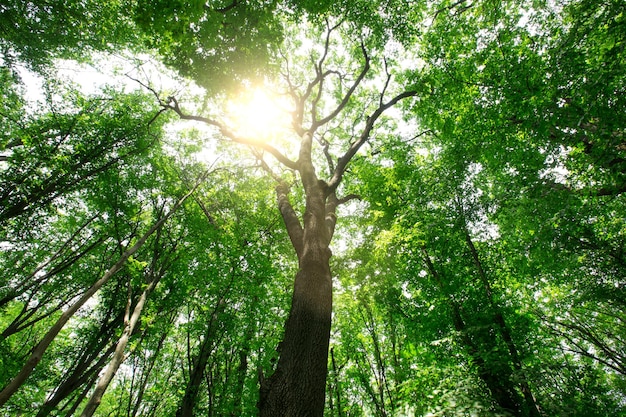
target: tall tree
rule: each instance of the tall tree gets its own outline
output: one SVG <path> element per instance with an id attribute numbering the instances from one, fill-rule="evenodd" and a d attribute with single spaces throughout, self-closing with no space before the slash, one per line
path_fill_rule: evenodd
<path id="1" fill-rule="evenodd" d="M 276 368 L 271 376 L 262 380 L 259 407 L 261 415 L 323 415 L 332 307 L 332 276 L 329 262 L 331 254 L 329 246 L 334 233 L 339 205 L 350 200 L 352 196 L 338 197 L 338 190 L 349 163 L 371 136 L 375 125 L 384 112 L 402 100 L 415 95 L 414 91 L 409 90 L 389 95 L 388 90 L 393 77 L 389 72 L 382 74 L 384 87 L 355 106 L 352 102 L 360 98 L 355 94 L 370 72 L 372 59 L 365 45 L 356 46 L 361 68 L 350 65 L 354 73 L 346 76 L 333 67 L 337 60 L 333 37 L 340 29 L 340 24 L 332 25 L 326 21 L 326 31 L 321 33 L 322 49 L 310 57 L 315 76 L 301 92 L 298 87 L 300 74 L 291 74 L 292 58 L 286 57 L 284 82 L 288 94 L 293 101 L 292 126 L 299 143 L 296 148 L 297 159 L 292 159 L 272 145 L 254 138 L 241 137 L 224 122 L 209 117 L 187 114 L 174 96 L 160 102 L 164 108 L 174 111 L 183 119 L 198 121 L 218 128 L 221 134 L 233 141 L 254 146 L 256 154 L 267 171 L 273 174 L 279 183 L 276 187 L 277 203 L 298 260 L 299 269 L 295 279 L 291 306 Z M 303 213 L 300 219 L 289 198 L 290 188 L 287 182 L 274 174 L 264 160 L 261 152 L 267 152 L 286 168 L 296 172 L 303 192 Z M 358 130 L 343 151 L 340 147 L 346 133 L 328 139 L 330 131 L 327 125 L 341 123 L 345 109 L 348 118 L 370 112 L 364 122 L 352 121 Z M 328 179 L 322 181 L 315 166 L 314 145 L 328 169 Z M 325 86 L 334 83 L 346 91 L 337 93 Z M 331 155 L 336 148 L 340 156 Z M 373 105 L 366 102 L 375 99 Z M 345 48 L 356 48 L 348 44 Z"/>

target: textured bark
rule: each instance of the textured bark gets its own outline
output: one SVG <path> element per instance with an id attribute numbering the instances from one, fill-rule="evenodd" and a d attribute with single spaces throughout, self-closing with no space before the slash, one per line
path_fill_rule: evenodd
<path id="1" fill-rule="evenodd" d="M 299 224 L 293 226 L 291 218 L 284 215 L 291 210 L 281 210 L 292 241 L 302 236 L 301 254 L 299 252 L 299 269 L 295 279 L 291 310 L 285 328 L 285 332 L 276 369 L 273 375 L 262 382 L 260 395 L 259 408 L 261 417 L 278 416 L 323 416 L 332 307 L 332 288 L 329 261 L 331 254 L 328 246 L 331 236 L 327 221 L 334 223 L 334 213 L 327 213 L 326 202 L 327 198 L 325 184 L 316 180 L 314 172 L 305 170 L 302 174 L 306 195 L 306 205 L 303 231 L 300 236 Z M 289 204 L 285 200 L 281 200 L 281 190 L 277 189 L 279 204 Z M 299 244 L 296 240 L 296 252 Z"/>

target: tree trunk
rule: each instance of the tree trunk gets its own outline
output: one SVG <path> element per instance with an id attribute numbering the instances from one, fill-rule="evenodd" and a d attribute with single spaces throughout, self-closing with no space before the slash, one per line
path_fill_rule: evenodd
<path id="1" fill-rule="evenodd" d="M 96 363 L 90 366 L 95 357 L 91 355 L 82 362 L 77 365 L 70 376 L 58 386 L 51 398 L 47 400 L 37 414 L 36 417 L 44 417 L 49 415 L 58 405 L 62 401 L 78 388 L 89 380 L 95 377 L 104 367 L 108 358 L 115 351 L 115 344 L 112 344 L 101 356 Z M 104 349 L 99 346 L 96 346 L 97 349 Z"/>
<path id="2" fill-rule="evenodd" d="M 153 354 L 149 356 L 149 361 L 147 365 L 144 363 L 142 367 L 142 373 L 140 379 L 140 386 L 133 390 L 137 393 L 132 410 L 128 413 L 128 417 L 135 417 L 138 415 L 151 373 L 158 359 L 161 354 L 164 343 L 169 333 L 169 326 L 167 330 L 163 331 Z M 172 314 L 167 322 L 171 325 L 175 319 L 175 315 Z"/>
<path id="3" fill-rule="evenodd" d="M 260 398 L 258 406 L 262 417 L 290 416 L 323 416 L 332 308 L 332 286 L 329 262 L 331 254 L 329 245 L 334 227 L 334 204 L 326 204 L 327 198 L 325 184 L 316 180 L 314 172 L 301 169 L 301 173 L 306 195 L 306 206 L 303 218 L 304 229 L 300 225 L 287 199 L 287 189 L 283 186 L 277 187 L 279 207 L 298 257 L 299 267 L 295 280 L 291 308 L 280 349 L 280 356 L 274 374 L 261 382 Z"/>
<path id="4" fill-rule="evenodd" d="M 131 247 L 124 252 L 116 263 L 97 281 L 72 305 L 65 311 L 48 331 L 37 345 L 33 349 L 29 357 L 21 370 L 0 392 L 0 407 L 5 404 L 27 379 L 41 360 L 44 354 L 49 346 L 72 316 L 113 276 L 123 267 L 127 260 L 139 250 L 156 230 L 160 229 L 163 225 L 177 210 L 184 202 L 197 188 L 206 177 L 206 173 L 199 180 L 193 189 L 176 202 L 176 203 L 168 213 L 160 219 Z"/>
<path id="5" fill-rule="evenodd" d="M 130 315 L 130 307 L 132 300 L 132 295 L 129 289 L 128 305 L 124 321 L 125 327 L 116 347 L 114 354 L 109 364 L 104 373 L 100 378 L 93 393 L 80 416 L 83 417 L 91 417 L 101 402 L 103 396 L 111 381 L 125 358 L 124 353 L 129 340 L 135 329 L 149 295 L 157 284 L 160 278 L 155 276 L 143 292 L 133 310 L 132 315 Z"/>
<path id="6" fill-rule="evenodd" d="M 331 300 L 330 269 L 324 265 L 324 258 L 330 255 L 318 252 L 310 255 L 312 259 L 304 257 L 301 268 L 296 277 L 290 315 L 286 324 L 284 337 L 280 350 L 280 356 L 275 373 L 262 384 L 259 407 L 261 417 L 294 416 L 323 416 L 331 317 Z"/>
<path id="7" fill-rule="evenodd" d="M 516 371 L 520 389 L 524 398 L 524 410 L 523 414 L 532 417 L 537 417 L 541 415 L 540 408 L 536 401 L 526 378 L 523 368 L 522 362 L 515 344 L 513 340 L 509 326 L 507 325 L 502 312 L 500 308 L 494 300 L 493 293 L 487 274 L 481 262 L 476 248 L 467 229 L 464 225 L 464 232 L 467 245 L 471 253 L 473 261 L 476 267 L 491 309 L 492 309 L 494 322 L 497 326 L 509 352 L 515 371 Z"/>
<path id="8" fill-rule="evenodd" d="M 341 394 L 341 388 L 339 380 L 339 371 L 337 366 L 333 347 L 330 350 L 332 366 L 333 370 L 333 375 L 335 387 L 336 400 L 336 404 L 338 417 L 343 417 L 342 405 Z"/>
<path id="9" fill-rule="evenodd" d="M 214 310 L 207 326 L 204 339 L 201 344 L 200 350 L 191 370 L 188 383 L 183 397 L 176 413 L 176 417 L 192 417 L 194 408 L 196 404 L 200 386 L 203 379 L 208 360 L 215 344 L 215 332 L 216 324 L 219 319 L 219 315 L 226 305 L 224 298 L 221 298 Z"/>
<path id="10" fill-rule="evenodd" d="M 444 285 L 443 280 L 439 273 L 435 268 L 425 248 L 422 248 L 422 254 L 428 270 L 437 285 L 439 290 L 445 298 L 450 308 L 452 321 L 455 329 L 460 335 L 461 342 L 468 353 L 473 363 L 476 367 L 480 378 L 486 385 L 494 401 L 502 410 L 515 416 L 520 416 L 520 410 L 521 400 L 510 378 L 510 372 L 505 375 L 501 372 L 489 361 L 484 358 L 490 356 L 487 352 L 481 351 L 479 344 L 474 341 L 468 332 L 466 323 L 461 314 L 461 309 L 459 305 L 447 292 Z"/>

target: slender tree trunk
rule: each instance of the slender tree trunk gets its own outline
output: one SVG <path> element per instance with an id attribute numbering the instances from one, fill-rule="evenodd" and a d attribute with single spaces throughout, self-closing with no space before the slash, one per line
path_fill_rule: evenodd
<path id="1" fill-rule="evenodd" d="M 200 386 L 204 376 L 207 363 L 215 343 L 215 330 L 216 324 L 219 319 L 219 315 L 226 305 L 223 297 L 218 303 L 211 315 L 205 334 L 204 339 L 201 344 L 197 357 L 190 372 L 189 380 L 185 389 L 185 393 L 177 410 L 176 417 L 192 417 L 197 400 Z"/>
<path id="2" fill-rule="evenodd" d="M 333 371 L 333 376 L 335 385 L 336 401 L 336 405 L 338 413 L 338 417 L 343 417 L 342 405 L 341 396 L 341 392 L 338 374 L 339 371 L 337 366 L 333 348 L 331 348 L 330 351 L 332 365 Z"/>
<path id="3" fill-rule="evenodd" d="M 484 357 L 485 352 L 481 352 L 479 347 L 468 333 L 466 324 L 461 315 L 461 309 L 457 302 L 446 292 L 444 285 L 443 280 L 434 266 L 425 248 L 422 248 L 422 254 L 428 270 L 430 274 L 435 281 L 439 290 L 446 299 L 450 307 L 452 320 L 455 330 L 459 333 L 462 342 L 478 371 L 478 375 L 485 384 L 490 392 L 493 399 L 500 408 L 514 415 L 519 415 L 520 405 L 520 399 L 508 375 L 504 375 L 496 370 Z"/>
<path id="4" fill-rule="evenodd" d="M 137 390 L 137 395 L 131 412 L 128 413 L 128 417 L 134 417 L 138 414 L 147 386 L 149 378 L 160 354 L 164 343 L 168 335 L 169 331 L 166 330 L 162 333 L 158 343 L 154 350 L 154 354 L 150 356 L 148 365 L 142 367 L 142 374 L 139 388 Z M 175 316 L 171 314 L 170 324 L 174 322 Z"/>
<path id="5" fill-rule="evenodd" d="M 124 353 L 130 337 L 134 331 L 145 305 L 147 298 L 159 281 L 159 277 L 152 280 L 143 292 L 136 304 L 131 316 L 130 313 L 130 307 L 132 300 L 132 295 L 129 289 L 129 294 L 127 310 L 124 320 L 125 326 L 124 330 L 118 342 L 112 358 L 104 373 L 100 378 L 93 393 L 80 416 L 83 417 L 91 417 L 101 402 L 103 396 L 111 381 L 125 358 Z"/>
<path id="6" fill-rule="evenodd" d="M 61 246 L 57 251 L 46 260 L 39 264 L 28 276 L 23 279 L 2 298 L 0 300 L 0 308 L 31 289 L 40 285 L 51 277 L 63 271 L 72 265 L 105 240 L 100 236 L 92 242 L 85 242 L 79 243 L 75 241 L 82 232 L 98 215 L 95 215 L 90 218 L 71 235 Z M 47 272 L 40 274 L 43 269 L 48 267 L 57 260 L 60 261 Z M 63 254 L 68 251 L 71 252 L 63 258 Z M 71 248 L 73 244 L 79 247 L 76 249 Z"/>
<path id="7" fill-rule="evenodd" d="M 248 369 L 248 357 L 250 353 L 250 343 L 254 335 L 255 326 L 251 324 L 246 333 L 244 344 L 239 352 L 239 363 L 236 372 L 236 381 L 235 388 L 233 392 L 233 410 L 231 413 L 231 417 L 237 417 L 242 415 L 243 407 L 243 396 L 245 381 Z"/>
<path id="8" fill-rule="evenodd" d="M 384 414 L 387 415 L 384 398 L 385 394 L 389 400 L 390 413 L 393 415 L 395 411 L 395 405 L 386 373 L 387 366 L 380 347 L 380 339 L 376 330 L 376 325 L 373 313 L 370 306 L 365 302 L 362 303 L 367 314 L 366 323 L 369 323 L 368 328 L 374 349 L 374 356 L 376 363 L 376 376 L 378 384 L 379 395 L 383 409 Z"/>
<path id="9" fill-rule="evenodd" d="M 481 262 L 476 248 L 466 227 L 464 231 L 467 245 L 470 250 L 472 257 L 493 313 L 494 322 L 497 326 L 509 352 L 514 368 L 518 375 L 520 389 L 524 398 L 525 408 L 525 413 L 531 417 L 539 417 L 541 414 L 540 409 L 537 403 L 526 378 L 518 351 L 513 340 L 510 330 L 505 321 L 502 311 L 493 298 L 493 292 L 486 272 Z"/>
<path id="10" fill-rule="evenodd" d="M 115 350 L 115 346 L 113 343 L 94 365 L 89 367 L 94 358 L 92 355 L 83 362 L 78 364 L 74 369 L 72 373 L 55 391 L 53 396 L 48 400 L 44 404 L 35 417 L 43 417 L 48 416 L 57 405 L 66 398 L 79 387 L 87 381 L 98 374 L 104 367 L 108 358 Z M 97 349 L 101 349 L 98 345 Z"/>
<path id="11" fill-rule="evenodd" d="M 165 223 L 171 216 L 197 188 L 207 175 L 204 174 L 193 189 L 191 190 L 176 203 L 169 212 L 158 221 L 130 248 L 125 251 L 114 265 L 97 281 L 71 306 L 64 312 L 44 336 L 37 346 L 35 346 L 25 364 L 18 374 L 7 384 L 0 393 L 0 407 L 6 403 L 10 398 L 22 385 L 30 375 L 41 360 L 44 354 L 49 346 L 72 316 L 113 276 L 121 269 L 126 262 L 128 258 L 135 254 L 145 243 L 149 237 Z"/>
<path id="12" fill-rule="evenodd" d="M 81 392 L 73 400 L 72 406 L 68 410 L 65 415 L 65 417 L 72 417 L 80 405 L 87 396 L 91 387 L 95 382 L 97 375 L 94 375 L 92 379 L 85 386 Z M 69 404 L 67 404 L 62 408 L 64 408 Z"/>

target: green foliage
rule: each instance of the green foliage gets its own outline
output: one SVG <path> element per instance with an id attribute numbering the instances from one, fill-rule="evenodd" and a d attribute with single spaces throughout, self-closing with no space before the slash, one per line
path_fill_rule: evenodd
<path id="1" fill-rule="evenodd" d="M 46 72 L 53 58 L 61 58 L 87 60 L 93 51 L 113 51 L 121 47 L 130 48 L 137 43 L 136 29 L 128 17 L 129 1 L 56 1 L 52 0 L 36 1 L 16 1 L 4 2 L 0 15 L 0 26 L 2 30 L 1 44 L 3 65 L 18 65 L 23 62 L 39 72 Z"/>
<path id="2" fill-rule="evenodd" d="M 275 1 L 235 1 L 231 3 L 222 1 L 154 1 L 140 0 L 133 8 L 133 18 L 144 34 L 143 39 L 151 48 L 155 48 L 164 57 L 164 61 L 183 75 L 191 78 L 209 91 L 222 91 L 242 86 L 244 80 L 258 79 L 263 74 L 259 71 L 270 61 L 271 47 L 276 45 L 281 41 L 282 26 L 277 13 L 277 5 Z"/>
<path id="3" fill-rule="evenodd" d="M 350 163 L 339 192 L 358 194 L 361 200 L 341 206 L 332 259 L 335 295 L 325 415 L 533 416 L 531 395 L 545 416 L 623 416 L 626 387 L 625 207 L 626 11 L 622 1 L 508 2 L 314 1 L 139 1 L 133 2 L 15 2 L 0 7 L 2 63 L 0 77 L 0 263 L 0 388 L 7 384 L 57 317 L 183 196 L 208 169 L 199 159 L 206 141 L 216 138 L 199 130 L 176 135 L 154 97 L 115 85 L 84 95 L 71 82 L 54 77 L 54 59 L 89 60 L 94 53 L 122 50 L 158 53 L 163 62 L 213 95 L 288 73 L 292 95 L 322 71 L 320 59 L 333 71 L 323 97 L 308 96 L 323 112 L 338 106 L 365 61 L 363 44 L 373 67 L 362 86 L 327 126 L 315 149 L 316 162 L 353 141 L 373 109 L 403 83 L 418 93 L 401 115 L 379 120 L 376 133 Z M 97 376 L 108 362 L 124 325 L 123 317 L 151 282 L 157 282 L 127 347 L 125 363 L 104 398 L 97 415 L 176 415 L 189 384 L 191 371 L 203 350 L 208 353 L 194 409 L 197 415 L 255 415 L 260 374 L 269 376 L 275 365 L 297 264 L 275 202 L 274 180 L 258 169 L 258 160 L 228 143 L 210 147 L 218 161 L 194 194 L 65 327 L 21 390 L 0 411 L 4 415 L 60 415 L 83 406 Z M 22 65 L 46 75 L 42 100 L 35 106 L 26 99 Z M 322 45 L 327 27 L 341 22 L 326 56 Z M 394 74 L 384 97 L 380 97 L 387 73 Z M 281 177 L 292 182 L 296 174 L 282 170 Z M 294 188 L 291 197 L 303 198 L 303 190 Z"/>

